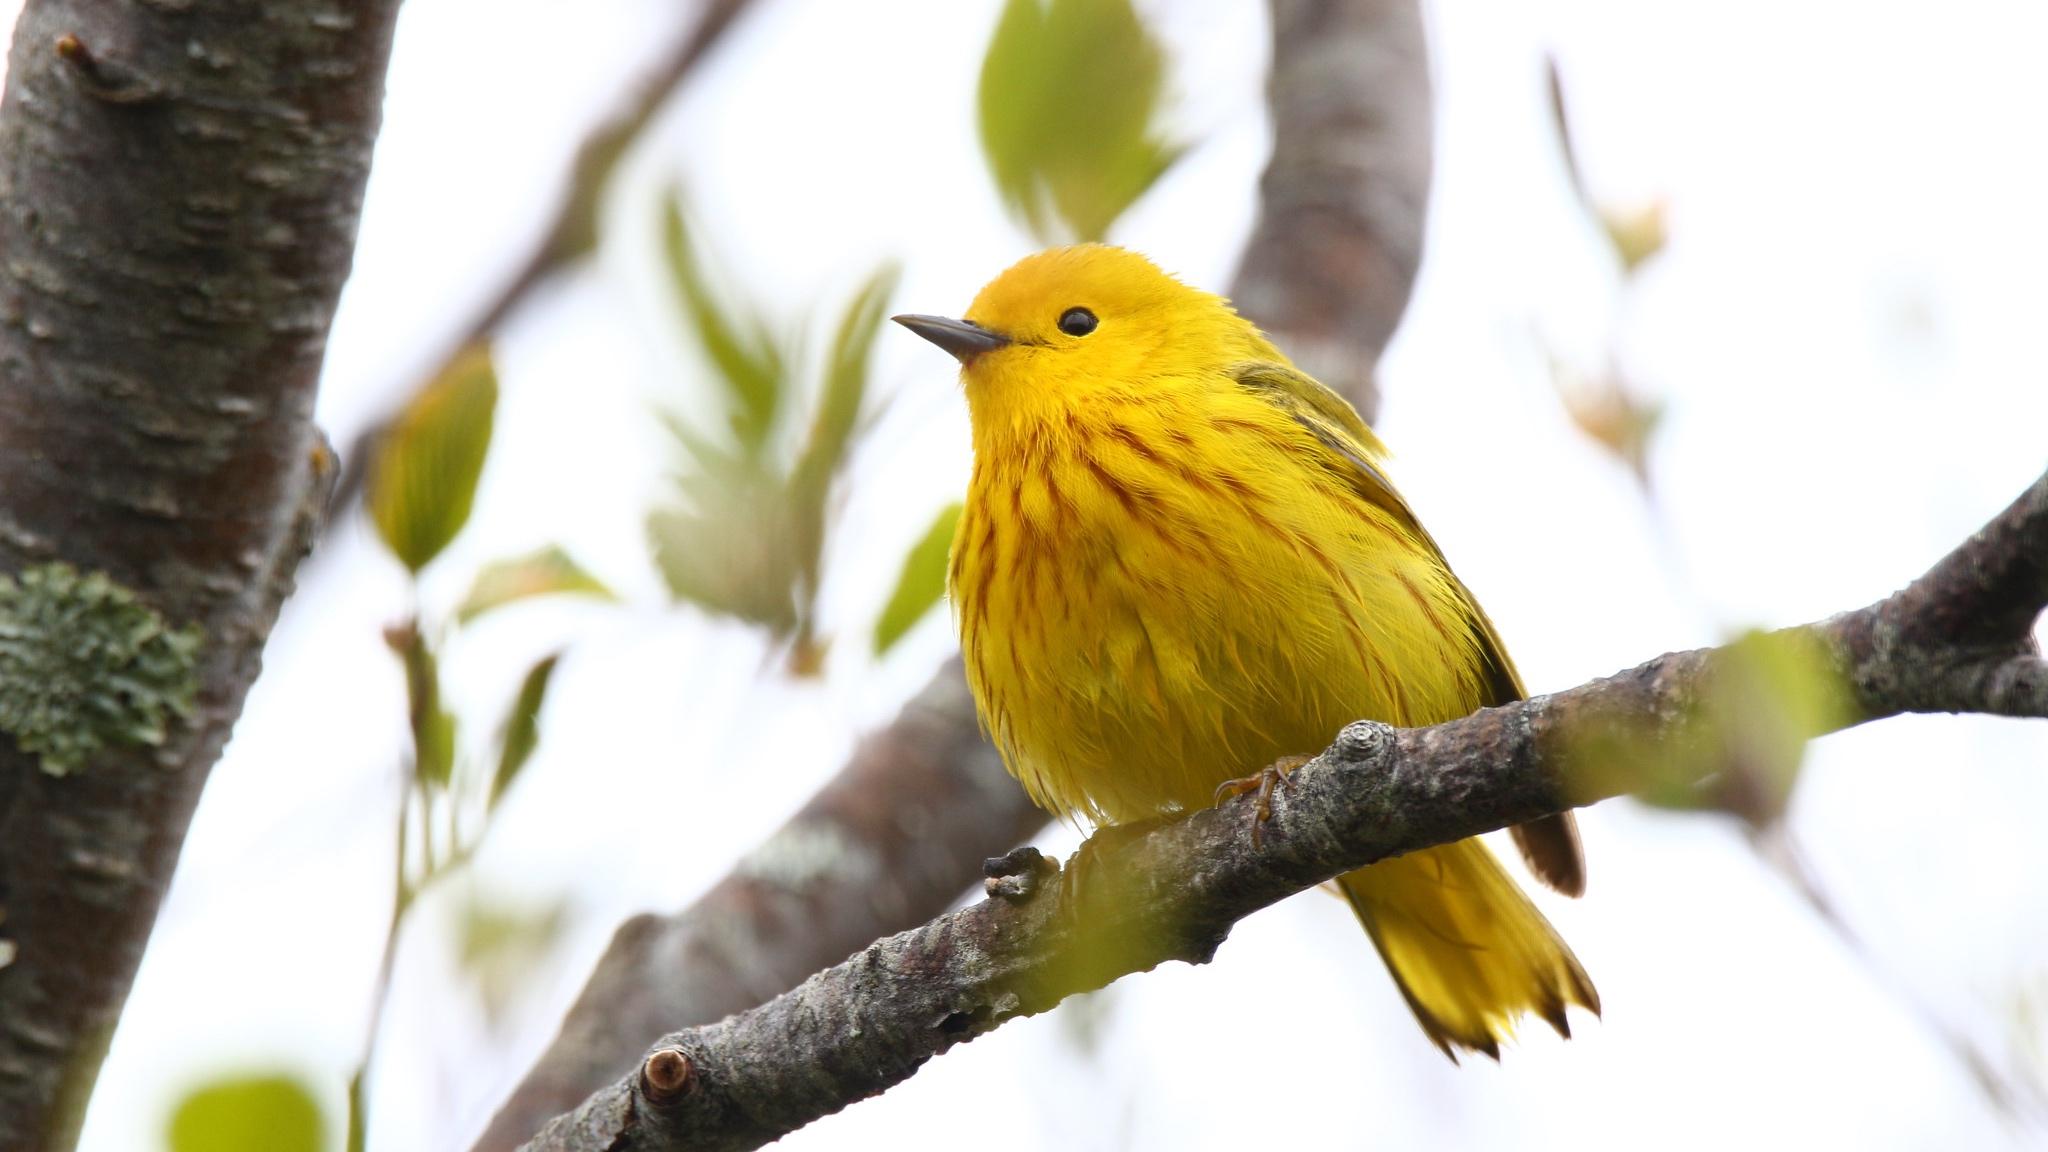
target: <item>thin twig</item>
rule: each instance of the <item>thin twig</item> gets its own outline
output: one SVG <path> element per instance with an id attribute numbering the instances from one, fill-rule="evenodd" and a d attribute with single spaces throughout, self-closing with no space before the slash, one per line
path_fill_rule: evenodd
<path id="1" fill-rule="evenodd" d="M 594 249 L 598 230 L 597 216 L 605 190 L 619 160 L 753 0 L 703 0 L 701 15 L 652 71 L 634 86 L 615 115 L 594 126 L 575 154 L 555 216 L 536 236 L 528 253 L 474 316 L 447 341 L 445 351 L 421 381 L 435 380 L 464 351 L 491 336 L 541 283 Z M 334 497 L 336 513 L 346 511 L 360 498 L 369 468 L 388 428 L 388 419 L 380 419 L 357 434 L 344 454 L 343 469 Z M 329 523 L 343 523 L 348 517 L 336 514 Z"/>

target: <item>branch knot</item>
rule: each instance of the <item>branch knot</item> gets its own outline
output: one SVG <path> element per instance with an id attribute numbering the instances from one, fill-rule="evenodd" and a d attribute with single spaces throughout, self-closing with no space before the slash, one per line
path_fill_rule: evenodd
<path id="1" fill-rule="evenodd" d="M 697 1068 L 690 1056 L 680 1048 L 662 1047 L 649 1054 L 643 1063 L 641 1071 L 641 1091 L 648 1101 L 659 1107 L 670 1106 L 693 1092 L 698 1082 Z"/>
<path id="2" fill-rule="evenodd" d="M 1396 728 L 1376 721 L 1360 720 L 1350 724 L 1340 731 L 1325 756 L 1343 762 L 1360 762 L 1374 759 L 1390 746 L 1395 737 Z"/>

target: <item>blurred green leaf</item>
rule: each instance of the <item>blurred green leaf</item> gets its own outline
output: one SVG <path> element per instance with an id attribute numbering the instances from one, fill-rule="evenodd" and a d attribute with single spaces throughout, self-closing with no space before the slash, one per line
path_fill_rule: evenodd
<path id="1" fill-rule="evenodd" d="M 865 402 L 871 351 L 900 274 L 894 266 L 884 266 L 865 283 L 848 306 L 833 341 L 810 432 L 790 474 L 789 495 L 793 507 L 792 526 L 798 534 L 793 547 L 799 563 L 799 599 L 808 604 L 817 592 L 827 506 L 832 481 L 840 472 Z"/>
<path id="2" fill-rule="evenodd" d="M 416 626 L 409 624 L 390 627 L 386 632 L 386 644 L 398 655 L 404 668 L 407 682 L 409 722 L 414 744 L 414 769 L 416 777 L 431 788 L 446 788 L 452 776 L 455 757 L 457 726 L 455 717 L 442 706 L 437 661 L 426 639 Z"/>
<path id="3" fill-rule="evenodd" d="M 1051 219 L 1056 216 L 1075 240 L 1102 240 L 1113 222 L 1179 158 L 1183 148 L 1165 141 L 1156 123 L 1164 102 L 1165 61 L 1163 51 L 1126 0 L 1007 0 L 984 60 L 979 85 L 980 137 L 995 183 L 1006 202 L 1042 241 L 1056 240 Z"/>
<path id="4" fill-rule="evenodd" d="M 1664 408 L 1662 402 L 1640 399 L 1612 366 L 1599 376 L 1579 373 L 1561 361 L 1552 360 L 1553 381 L 1568 416 L 1580 430 L 1629 467 L 1641 485 L 1649 486 L 1648 456 L 1651 440 L 1663 420 Z"/>
<path id="5" fill-rule="evenodd" d="M 1752 631 L 1736 638 L 1716 657 L 1710 680 L 1676 735 L 1653 750 L 1644 745 L 1649 718 L 1619 723 L 1615 729 L 1578 749 L 1575 761 L 1597 787 L 1626 788 L 1651 805 L 1687 811 L 1718 811 L 1732 814 L 1761 829 L 1781 819 L 1797 781 L 1806 745 L 1815 735 L 1845 725 L 1854 712 L 1854 696 L 1822 646 L 1803 633 Z"/>
<path id="6" fill-rule="evenodd" d="M 799 616 L 795 594 L 797 566 L 785 484 L 779 477 L 711 455 L 698 461 L 702 470 L 678 478 L 679 505 L 651 512 L 647 523 L 656 561 L 673 595 L 707 610 L 762 625 L 781 637 L 794 632 Z"/>
<path id="7" fill-rule="evenodd" d="M 786 371 L 785 357 L 764 320 L 752 315 L 736 315 L 725 310 L 707 277 L 679 193 L 668 199 L 664 220 L 664 249 L 670 273 L 685 306 L 691 326 L 718 375 L 730 405 L 731 427 L 745 453 L 757 454 L 765 447 L 783 400 Z"/>
<path id="8" fill-rule="evenodd" d="M 583 568 L 558 545 L 549 545 L 522 556 L 491 563 L 480 572 L 457 612 L 457 621 L 466 624 L 485 612 L 527 598 L 556 594 L 582 595 L 613 602 L 618 598 L 609 588 Z"/>
<path id="9" fill-rule="evenodd" d="M 560 939 L 566 920 L 564 903 L 559 900 L 539 906 L 522 906 L 492 900 L 472 892 L 461 905 L 456 929 L 459 962 L 475 981 L 488 1017 L 495 1023 L 520 987 Z"/>
<path id="10" fill-rule="evenodd" d="M 1083 1059 L 1092 1059 L 1101 1055 L 1103 1044 L 1114 1024 L 1114 1019 L 1118 1014 L 1120 991 L 1112 987 L 1107 987 L 1069 997 L 1060 1003 L 1055 1013 L 1060 1035 Z"/>
<path id="11" fill-rule="evenodd" d="M 301 1081 L 288 1075 L 272 1073 L 234 1076 L 218 1079 L 195 1088 L 178 1103 L 167 1125 L 166 1142 L 171 1152 L 320 1152 L 325 1142 L 325 1124 L 317 1097 Z"/>
<path id="12" fill-rule="evenodd" d="M 489 347 L 478 345 L 462 351 L 441 374 L 415 396 L 393 422 L 370 468 L 366 501 L 381 538 L 408 569 L 416 573 L 435 558 L 461 530 L 468 518 L 491 438 L 498 385 Z"/>
<path id="13" fill-rule="evenodd" d="M 1597 209 L 1598 217 L 1626 273 L 1632 274 L 1665 247 L 1668 238 L 1667 209 L 1664 201 L 1660 199 L 1629 209 L 1604 204 Z"/>
<path id="14" fill-rule="evenodd" d="M 531 667 L 523 679 L 502 733 L 499 763 L 494 774 L 487 806 L 493 810 L 521 771 L 537 746 L 539 736 L 538 719 L 553 674 L 562 653 L 557 652 L 547 656 Z"/>
<path id="15" fill-rule="evenodd" d="M 672 413 L 665 417 L 686 458 L 676 480 L 678 500 L 649 514 L 648 529 L 657 563 L 673 595 L 716 614 L 733 616 L 768 628 L 778 639 L 793 640 L 791 667 L 800 675 L 820 667 L 825 647 L 812 633 L 813 607 L 821 580 L 823 548 L 835 480 L 843 470 L 867 404 L 871 351 L 899 275 L 894 267 L 884 267 L 863 284 L 846 307 L 814 388 L 781 387 L 786 409 L 807 408 L 809 424 L 802 442 L 787 454 L 727 443 Z"/>
<path id="16" fill-rule="evenodd" d="M 956 503 L 941 509 L 924 535 L 906 556 L 895 589 L 875 625 L 874 650 L 877 656 L 884 654 L 930 609 L 940 601 L 945 591 L 949 553 L 963 507 Z"/>

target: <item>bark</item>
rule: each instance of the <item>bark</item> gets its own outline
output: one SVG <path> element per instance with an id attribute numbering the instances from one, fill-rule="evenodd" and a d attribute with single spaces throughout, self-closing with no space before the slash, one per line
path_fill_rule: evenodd
<path id="1" fill-rule="evenodd" d="M 982 739 L 957 660 L 946 665 L 896 723 L 874 736 L 826 791 L 750 860 L 794 841 L 830 843 L 859 861 L 919 861 L 915 872 L 807 874 L 800 885 L 742 868 L 696 905 L 668 918 L 642 916 L 621 927 L 554 1041 L 492 1121 L 476 1150 L 503 1152 L 634 1064 L 650 1026 L 677 1028 L 709 1023 L 792 988 L 803 976 L 874 939 L 930 918 L 951 902 L 983 861 L 1037 832 L 1045 822 L 1014 783 L 997 775 L 995 753 Z M 1430 90 L 1420 14 L 1413 0 L 1273 0 L 1274 63 L 1268 87 L 1277 143 L 1262 184 L 1265 212 L 1232 293 L 1241 306 L 1371 418 L 1378 403 L 1371 370 L 1404 309 L 1418 267 L 1430 169 Z M 922 814 L 917 821 L 847 817 L 894 805 Z M 1327 136 L 1345 160 L 1330 163 L 1312 143 Z M 790 927 L 789 909 L 830 912 Z M 874 799 L 857 806 L 844 802 L 856 787 Z"/>
<path id="2" fill-rule="evenodd" d="M 111 578 L 173 626 L 197 626 L 197 706 L 156 747 L 115 743 L 63 776 L 52 775 L 10 735 L 0 734 L 0 1148 L 69 1148 L 204 782 L 258 670 L 262 645 L 316 527 L 334 469 L 310 417 L 327 327 L 349 266 L 380 108 L 396 0 L 223 0 L 200 6 L 181 0 L 29 0 L 16 26 L 0 130 L 0 575 L 60 562 Z"/>
<path id="3" fill-rule="evenodd" d="M 637 916 L 621 926 L 556 1038 L 478 1142 L 479 1148 L 515 1148 L 547 1121 L 635 1064 L 644 1051 L 647 1022 L 706 1023 L 767 1000 L 882 935 L 935 914 L 957 898 L 983 858 L 1032 835 L 1046 820 L 1004 770 L 994 749 L 981 738 L 957 659 L 949 662 L 889 726 L 867 738 L 838 776 L 696 904 L 674 917 Z"/>
<path id="4" fill-rule="evenodd" d="M 1432 162 L 1433 119 L 1427 48 L 1419 6 L 1411 0 L 1272 0 L 1275 67 L 1268 83 L 1275 144 L 1261 184 L 1261 212 L 1232 296 L 1304 370 L 1343 394 L 1369 419 L 1379 406 L 1374 366 L 1401 319 L 1422 257 Z"/>
<path id="5" fill-rule="evenodd" d="M 1373 861 L 1540 818 L 1644 785 L 1668 789 L 1679 771 L 1701 782 L 1720 764 L 1714 719 L 1725 693 L 1752 700 L 1738 680 L 1755 658 L 1755 643 L 1665 655 L 1606 679 L 1419 730 L 1356 722 L 1280 791 L 1260 844 L 1247 834 L 1250 797 L 1173 823 L 1097 833 L 1064 872 L 1028 849 L 1015 854 L 988 886 L 994 898 L 879 942 L 762 1007 L 661 1039 L 640 1066 L 547 1127 L 526 1147 L 533 1152 L 751 1149 L 910 1077 L 926 1060 L 1009 1021 L 1166 961 L 1206 962 L 1241 917 Z M 2048 666 L 2029 630 L 2048 601 L 2048 474 L 2007 510 L 1903 592 L 1860 610 L 1772 635 L 1763 642 L 1812 657 L 1838 687 L 1840 708 L 1811 718 L 1805 737 L 1901 713 L 1962 711 L 2048 719 Z"/>

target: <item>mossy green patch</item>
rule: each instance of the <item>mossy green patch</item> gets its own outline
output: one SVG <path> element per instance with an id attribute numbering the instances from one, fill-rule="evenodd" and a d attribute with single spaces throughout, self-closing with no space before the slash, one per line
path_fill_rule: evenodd
<path id="1" fill-rule="evenodd" d="M 63 776 L 106 747 L 124 745 L 160 746 L 167 737 L 172 719 L 190 716 L 197 694 L 196 662 L 204 634 L 196 627 L 174 628 L 129 590 L 101 572 L 82 574 L 67 564 L 53 563 L 29 568 L 14 576 L 0 574 L 0 727 L 25 752 L 39 756 L 44 771 Z"/>

